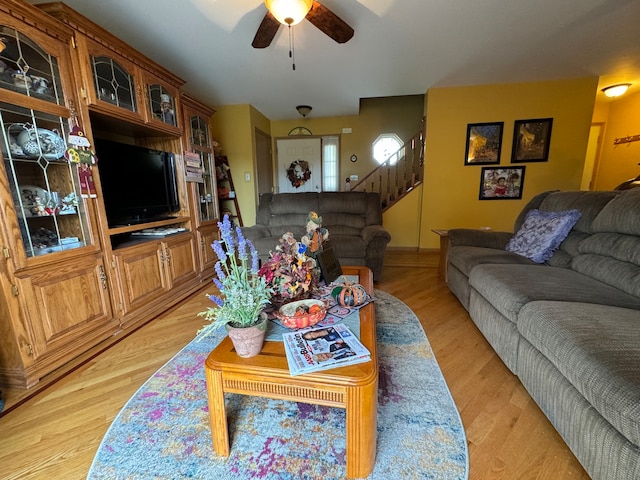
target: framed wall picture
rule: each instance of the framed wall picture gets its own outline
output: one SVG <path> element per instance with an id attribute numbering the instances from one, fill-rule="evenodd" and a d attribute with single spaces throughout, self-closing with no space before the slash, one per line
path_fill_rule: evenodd
<path id="1" fill-rule="evenodd" d="M 503 122 L 494 122 L 490 123 L 476 123 L 467 125 L 467 140 L 465 156 L 465 165 L 488 164 L 499 164 L 503 130 Z"/>
<path id="2" fill-rule="evenodd" d="M 543 119 L 515 120 L 511 163 L 524 162 L 546 162 L 548 158 L 553 118 L 544 118 Z"/>
<path id="3" fill-rule="evenodd" d="M 525 171 L 525 166 L 520 167 L 502 168 L 486 167 L 482 167 L 479 196 L 480 200 L 522 199 L 522 193 Z"/>

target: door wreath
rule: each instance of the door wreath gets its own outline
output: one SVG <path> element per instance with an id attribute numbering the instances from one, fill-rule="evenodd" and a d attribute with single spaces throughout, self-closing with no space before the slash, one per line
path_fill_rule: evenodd
<path id="1" fill-rule="evenodd" d="M 309 162 L 299 159 L 294 161 L 293 161 L 287 169 L 287 177 L 291 183 L 293 187 L 298 188 L 306 183 L 311 177 L 311 172 Z"/>

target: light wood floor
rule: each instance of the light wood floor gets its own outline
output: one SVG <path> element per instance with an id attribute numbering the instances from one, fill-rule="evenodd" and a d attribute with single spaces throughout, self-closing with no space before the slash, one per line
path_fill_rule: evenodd
<path id="1" fill-rule="evenodd" d="M 396 296 L 410 307 L 420 319 L 461 415 L 469 444 L 470 480 L 491 479 L 515 480 L 526 479 L 585 479 L 589 478 L 562 440 L 519 382 L 500 361 L 438 275 L 436 253 L 391 252 L 387 254 L 382 280 L 375 287 Z M 74 370 L 62 379 L 27 400 L 23 392 L 3 391 L 9 405 L 22 401 L 16 408 L 0 418 L 0 479 L 84 479 L 104 433 L 121 408 L 145 380 L 194 337 L 203 320 L 195 315 L 209 306 L 209 301 L 204 295 L 207 288 Z"/>

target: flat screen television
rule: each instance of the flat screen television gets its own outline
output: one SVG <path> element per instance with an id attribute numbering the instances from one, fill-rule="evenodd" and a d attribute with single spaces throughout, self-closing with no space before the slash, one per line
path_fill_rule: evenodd
<path id="1" fill-rule="evenodd" d="M 175 158 L 173 153 L 102 139 L 95 139 L 95 148 L 107 218 L 109 226 L 131 225 L 172 218 L 170 214 L 180 209 L 177 187 Z"/>

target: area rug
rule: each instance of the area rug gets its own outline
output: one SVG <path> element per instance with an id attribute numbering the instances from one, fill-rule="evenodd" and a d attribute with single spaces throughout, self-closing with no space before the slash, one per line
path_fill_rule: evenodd
<path id="1" fill-rule="evenodd" d="M 189 344 L 150 378 L 128 402 L 112 423 L 97 452 L 87 479 L 222 479 L 244 480 L 253 479 L 345 479 L 345 411 L 341 409 L 231 394 L 226 395 L 231 451 L 229 458 L 218 457 L 212 449 L 203 362 L 208 354 L 224 336 L 223 329 L 220 333 Z M 411 310 L 396 298 L 381 291 L 375 291 L 375 302 L 380 372 L 376 462 L 370 480 L 406 479 L 464 480 L 468 478 L 468 455 L 465 433 L 457 410 L 421 325 Z"/>

